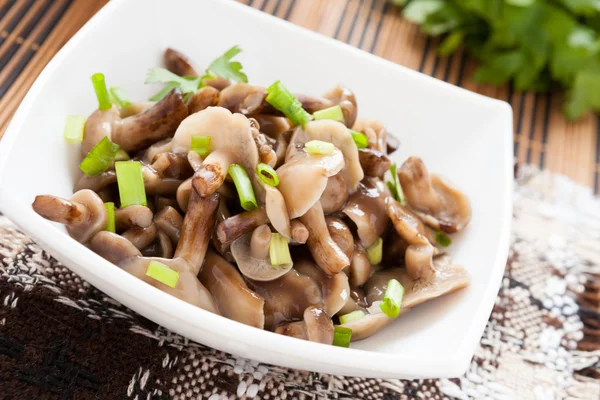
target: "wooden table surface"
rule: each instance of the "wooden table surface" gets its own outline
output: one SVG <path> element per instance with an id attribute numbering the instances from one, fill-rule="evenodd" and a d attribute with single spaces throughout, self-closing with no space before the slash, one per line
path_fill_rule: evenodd
<path id="1" fill-rule="evenodd" d="M 403 20 L 396 8 L 382 0 L 239 0 L 244 3 L 296 24 L 332 37 L 397 63 L 476 92 L 508 101 L 514 109 L 514 151 L 518 160 L 568 175 L 577 181 L 592 188 L 598 193 L 600 185 L 600 127 L 597 116 L 590 114 L 575 123 L 566 121 L 561 114 L 561 94 L 552 95 L 515 92 L 509 86 L 495 87 L 475 83 L 470 79 L 476 64 L 460 52 L 450 57 L 436 56 L 437 39 L 429 39 L 420 33 L 416 26 Z M 37 76 L 52 57 L 81 26 L 105 4 L 107 0 L 0 0 L 0 138 L 21 100 Z"/>

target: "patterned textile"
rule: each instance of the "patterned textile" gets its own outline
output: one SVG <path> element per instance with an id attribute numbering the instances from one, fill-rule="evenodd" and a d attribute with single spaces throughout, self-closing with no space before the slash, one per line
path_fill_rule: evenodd
<path id="1" fill-rule="evenodd" d="M 515 203 L 512 248 L 497 301 L 468 372 L 457 379 L 405 381 L 390 379 L 370 379 L 335 376 L 288 369 L 239 358 L 190 341 L 143 318 L 95 289 L 52 258 L 20 231 L 5 217 L 0 216 L 0 399 L 345 399 L 537 399 L 600 399 L 600 203 L 589 191 L 560 176 L 521 167 L 514 194 Z"/>

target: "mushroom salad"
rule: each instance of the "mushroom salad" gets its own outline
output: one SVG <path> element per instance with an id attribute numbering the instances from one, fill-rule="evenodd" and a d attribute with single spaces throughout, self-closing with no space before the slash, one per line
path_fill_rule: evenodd
<path id="1" fill-rule="evenodd" d="M 150 69 L 146 82 L 163 84 L 163 89 L 146 102 L 132 103 L 121 88 L 107 88 L 102 73 L 91 76 L 99 106 L 90 116 L 68 116 L 64 139 L 81 147 L 81 173 L 70 199 L 47 195 L 36 196 L 32 209 L 45 218 L 65 225 L 69 234 L 94 252 L 143 281 L 190 304 L 251 326 L 306 340 L 347 347 L 350 342 L 367 338 L 418 304 L 468 286 L 470 275 L 444 252 L 451 243 L 450 235 L 465 228 L 472 213 L 466 196 L 438 176 L 430 174 L 420 157 L 411 157 L 398 167 L 388 158 L 400 144 L 378 121 L 357 119 L 358 104 L 352 91 L 339 85 L 320 96 L 292 94 L 279 80 L 267 88 L 250 84 L 239 62 L 231 60 L 241 51 L 237 45 L 212 62 L 202 74 L 181 53 L 168 48 L 163 55 L 166 68 Z"/>

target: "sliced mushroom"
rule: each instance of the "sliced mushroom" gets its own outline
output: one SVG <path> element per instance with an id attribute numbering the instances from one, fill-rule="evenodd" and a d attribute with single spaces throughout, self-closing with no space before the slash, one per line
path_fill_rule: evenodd
<path id="1" fill-rule="evenodd" d="M 189 264 L 191 271 L 197 274 L 202 265 L 208 246 L 215 219 L 215 214 L 218 206 L 219 198 L 219 194 L 214 194 L 208 197 L 200 197 L 196 191 L 192 191 L 190 198 L 188 210 L 185 215 L 178 244 L 175 253 L 175 258 L 179 257 L 183 259 Z"/>
<path id="2" fill-rule="evenodd" d="M 329 276 L 322 271 L 315 263 L 310 260 L 305 259 L 295 262 L 295 270 L 299 273 L 310 277 L 321 287 L 324 304 L 323 308 L 327 315 L 332 316 L 336 314 L 346 303 L 350 294 L 350 289 L 347 275 L 342 272 Z"/>
<path id="3" fill-rule="evenodd" d="M 269 248 L 267 247 L 260 251 L 259 247 L 264 246 L 267 241 L 270 243 L 270 235 L 268 239 L 260 232 L 256 235 L 249 233 L 235 240 L 231 245 L 231 252 L 241 273 L 246 277 L 255 281 L 270 281 L 275 280 L 286 274 L 292 269 L 293 263 L 275 266 L 272 265 L 269 255 Z"/>
<path id="4" fill-rule="evenodd" d="M 151 166 L 160 176 L 165 178 L 186 179 L 192 176 L 194 172 L 189 162 L 186 154 L 168 152 L 164 152 L 155 156 Z"/>
<path id="5" fill-rule="evenodd" d="M 370 247 L 385 231 L 388 225 L 388 217 L 385 208 L 385 198 L 390 195 L 389 191 L 385 185 L 381 180 L 374 178 L 366 178 L 359 186 L 357 192 L 352 195 L 342 212 L 352 220 L 356 224 L 358 236 L 362 245 L 366 248 Z"/>
<path id="6" fill-rule="evenodd" d="M 147 247 L 142 250 L 142 254 L 146 257 L 151 257 L 172 258 L 174 253 L 174 249 L 173 244 L 170 238 L 163 232 L 159 228 L 157 237 L 155 241 L 151 245 Z"/>
<path id="7" fill-rule="evenodd" d="M 344 167 L 340 173 L 348 186 L 351 193 L 356 190 L 359 183 L 363 178 L 364 174 L 360 164 L 358 150 L 350 132 L 342 123 L 331 120 L 319 120 L 307 123 L 305 128 L 298 127 L 292 136 L 290 144 L 294 146 L 303 145 L 308 141 L 313 140 L 318 140 L 328 142 L 334 144 L 342 153 L 344 157 Z M 290 154 L 288 149 L 288 155 L 286 158 L 286 162 L 290 159 Z"/>
<path id="8" fill-rule="evenodd" d="M 331 237 L 333 240 L 349 259 L 351 259 L 354 252 L 354 238 L 351 231 L 348 227 L 345 222 L 338 218 L 330 216 L 325 217 L 327 228 Z"/>
<path id="9" fill-rule="evenodd" d="M 327 92 L 324 96 L 327 99 L 331 101 L 331 102 L 340 106 L 344 115 L 344 123 L 348 128 L 352 128 L 356 120 L 358 112 L 356 99 L 352 91 L 349 89 L 338 85 L 332 89 Z"/>
<path id="10" fill-rule="evenodd" d="M 162 209 L 154 218 L 154 224 L 158 227 L 160 231 L 164 232 L 170 239 L 175 246 L 179 241 L 184 219 L 177 210 L 169 206 Z"/>
<path id="11" fill-rule="evenodd" d="M 405 256 L 406 269 L 411 276 L 416 279 L 421 277 L 428 278 L 433 272 L 433 256 L 437 251 L 431 244 L 428 238 L 428 230 L 420 220 L 406 208 L 389 196 L 386 200 L 386 210 L 388 215 L 391 220 L 398 235 L 408 243 Z"/>
<path id="12" fill-rule="evenodd" d="M 87 119 L 84 130 L 84 139 L 82 143 L 81 150 L 84 157 L 102 138 L 107 137 L 127 152 L 140 150 L 147 147 L 156 142 L 171 136 L 179 125 L 188 114 L 187 108 L 183 101 L 181 92 L 177 89 L 173 89 L 155 105 L 142 113 L 122 119 L 117 108 L 113 107 L 107 111 L 97 110 Z"/>
<path id="13" fill-rule="evenodd" d="M 209 252 L 206 256 L 204 264 L 199 276 L 201 283 L 210 291 L 221 314 L 226 317 L 239 322 L 262 329 L 264 329 L 265 318 L 264 311 L 264 299 L 256 293 L 250 290 L 235 267 L 228 262 L 222 257 L 213 252 Z"/>
<path id="14" fill-rule="evenodd" d="M 284 198 L 289 214 L 290 218 L 297 218 L 304 214 L 319 201 L 327 185 L 328 178 L 338 173 L 343 167 L 344 163 L 342 154 L 339 150 L 335 149 L 331 155 L 314 155 L 301 150 L 292 157 L 276 171 L 280 182 L 277 188 Z"/>
<path id="15" fill-rule="evenodd" d="M 149 227 L 143 228 L 137 227 L 131 228 L 126 231 L 122 233 L 122 236 L 134 244 L 135 247 L 141 250 L 147 247 L 153 243 L 157 237 L 158 233 L 158 230 L 155 224 L 151 224 Z"/>
<path id="16" fill-rule="evenodd" d="M 49 220 L 65 224 L 67 230 L 71 237 L 80 242 L 84 243 L 91 239 L 94 235 L 105 228 L 107 220 L 107 214 L 106 209 L 102 200 L 97 194 L 90 190 L 85 189 L 75 192 L 70 200 L 48 195 L 44 195 L 36 196 L 35 200 L 32 205 L 33 209 L 40 215 Z"/>
<path id="17" fill-rule="evenodd" d="M 167 48 L 163 54 L 163 61 L 165 66 L 168 70 L 180 76 L 187 76 L 194 77 L 198 76 L 198 74 L 192 65 L 191 61 L 187 57 L 181 53 L 171 48 Z"/>
<path id="18" fill-rule="evenodd" d="M 303 315 L 303 321 L 284 323 L 280 324 L 275 328 L 275 332 L 280 334 L 314 342 L 332 345 L 334 336 L 334 326 L 330 317 L 321 309 L 317 307 L 312 306 L 305 309 Z"/>
<path id="19" fill-rule="evenodd" d="M 373 149 L 365 148 L 363 149 L 359 149 L 359 158 L 361 166 L 366 176 L 377 177 L 383 179 L 384 174 L 390 169 L 391 163 L 390 159 L 383 153 Z"/>
<path id="20" fill-rule="evenodd" d="M 314 206 L 309 209 L 304 215 L 300 217 L 300 221 L 306 226 L 309 231 L 309 236 L 307 241 L 307 245 L 314 259 L 320 268 L 329 275 L 337 274 L 350 264 L 350 260 L 333 239 L 329 233 L 321 205 L 318 201 Z"/>
<path id="21" fill-rule="evenodd" d="M 408 205 L 420 214 L 425 222 L 433 228 L 449 233 L 453 233 L 462 229 L 469 223 L 471 216 L 471 209 L 469 201 L 465 195 L 436 175 L 430 175 L 421 159 L 417 157 L 410 157 L 399 169 L 398 174 Z"/>
<path id="22" fill-rule="evenodd" d="M 298 244 L 305 244 L 308 238 L 309 234 L 308 230 L 304 224 L 298 220 L 296 219 L 291 221 L 291 233 L 292 241 Z"/>
<path id="23" fill-rule="evenodd" d="M 268 217 L 264 208 L 259 208 L 251 211 L 246 211 L 226 219 L 217 225 L 216 232 L 218 238 L 220 242 L 229 244 L 246 233 L 251 232 L 260 225 L 268 223 L 269 221 Z"/>
<path id="24" fill-rule="evenodd" d="M 347 202 L 349 195 L 348 187 L 340 174 L 339 174 L 329 177 L 326 187 L 320 199 L 321 204 L 326 215 L 335 213 L 341 210 Z"/>
<path id="25" fill-rule="evenodd" d="M 188 111 L 190 115 L 203 110 L 209 107 L 218 106 L 220 91 L 211 86 L 205 86 L 192 95 L 188 101 L 187 104 Z"/>
<path id="26" fill-rule="evenodd" d="M 246 117 L 240 114 L 233 114 L 223 107 L 210 107 L 186 118 L 179 126 L 172 142 L 174 152 L 187 153 L 190 148 L 192 135 L 211 136 L 211 153 L 204 159 L 200 168 L 195 172 L 192 185 L 201 196 L 207 196 L 215 192 L 223 183 L 227 174 L 229 166 L 234 163 L 239 164 L 252 176 L 259 161 L 258 153 L 250 129 L 250 122 Z"/>
<path id="27" fill-rule="evenodd" d="M 278 325 L 283 322 L 294 321 L 302 319 L 304 310 L 311 306 L 322 307 L 322 297 L 320 288 L 311 277 L 300 274 L 292 268 L 289 272 L 278 279 L 270 281 L 248 281 L 248 286 L 265 299 L 265 304 L 264 310 L 265 314 L 265 329 L 273 330 Z"/>
<path id="28" fill-rule="evenodd" d="M 266 88 L 245 83 L 236 83 L 236 84 L 229 86 L 221 91 L 218 105 L 229 110 L 234 113 L 249 114 L 253 114 L 260 113 L 263 107 L 267 93 Z"/>
<path id="29" fill-rule="evenodd" d="M 140 205 L 131 205 L 124 208 L 115 208 L 115 214 L 114 212 L 115 220 L 116 230 L 120 232 L 132 228 L 146 228 L 151 225 L 154 216 L 152 212 L 148 207 Z"/>
<path id="30" fill-rule="evenodd" d="M 292 128 L 292 126 L 288 119 L 284 117 L 262 114 L 254 114 L 250 116 L 257 120 L 260 126 L 260 132 L 265 134 L 274 139 L 278 139 L 281 134 L 287 131 Z"/>
<path id="31" fill-rule="evenodd" d="M 354 253 L 352 257 L 349 271 L 349 275 L 350 283 L 352 287 L 357 287 L 361 286 L 368 280 L 370 276 L 372 271 L 372 267 L 364 249 L 359 243 L 355 245 Z"/>

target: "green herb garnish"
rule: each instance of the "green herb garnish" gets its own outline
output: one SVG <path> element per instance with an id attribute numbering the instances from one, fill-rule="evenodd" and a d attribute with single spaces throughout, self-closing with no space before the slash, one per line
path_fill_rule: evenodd
<path id="1" fill-rule="evenodd" d="M 391 181 L 387 181 L 386 183 L 391 193 L 395 200 L 397 200 L 400 204 L 405 205 L 404 196 L 398 177 L 397 172 L 397 167 L 395 163 L 393 163 L 390 168 L 390 172 L 392 179 Z"/>

